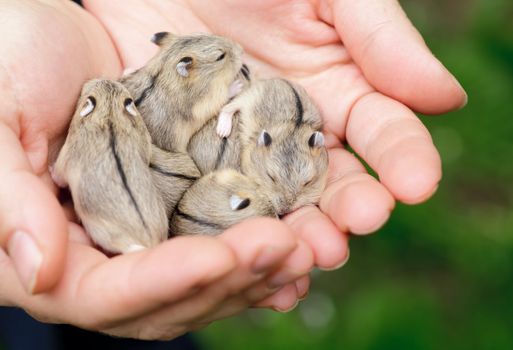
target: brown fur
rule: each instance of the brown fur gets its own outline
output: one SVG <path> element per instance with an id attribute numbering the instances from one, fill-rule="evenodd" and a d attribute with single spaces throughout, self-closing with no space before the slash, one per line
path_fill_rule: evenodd
<path id="1" fill-rule="evenodd" d="M 182 197 L 184 193 L 201 175 L 193 160 L 186 153 L 172 152 L 168 152 L 152 145 L 152 152 L 150 166 L 154 184 L 164 200 L 168 217 L 170 217 L 177 203 Z"/>
<path id="2" fill-rule="evenodd" d="M 165 32 L 157 42 L 160 47 L 159 53 L 148 62 L 146 66 L 120 80 L 134 96 L 154 143 L 163 150 L 185 152 L 190 139 L 209 119 L 215 116 L 228 101 L 228 93 L 229 87 L 238 76 L 242 66 L 242 50 L 240 46 L 228 39 L 212 35 L 199 35 L 177 36 Z M 187 68 L 187 76 L 180 75 L 177 71 L 177 64 L 185 58 L 191 58 L 192 62 Z M 219 60 L 223 52 L 225 56 Z"/>
<path id="3" fill-rule="evenodd" d="M 251 86 L 234 99 L 229 105 L 238 111 L 238 118 L 234 120 L 234 129 L 228 140 L 224 161 L 216 168 L 216 159 L 220 152 L 222 143 L 215 133 L 215 121 L 210 122 L 194 136 L 189 147 L 189 152 L 200 168 L 203 174 L 216 169 L 231 167 L 240 170 L 259 184 L 269 195 L 278 214 L 285 214 L 305 205 L 318 203 L 321 194 L 325 187 L 328 162 L 326 147 L 309 147 L 309 140 L 315 132 L 322 130 L 322 122 L 318 110 L 309 97 L 304 89 L 297 85 L 281 79 L 254 81 Z M 257 141 L 263 130 L 267 131 L 273 140 L 269 146 L 259 146 Z"/>
<path id="4" fill-rule="evenodd" d="M 202 178 L 189 188 L 178 205 L 170 224 L 171 232 L 175 234 L 188 235 L 198 234 L 215 235 L 220 233 L 231 226 L 251 217 L 262 216 L 276 217 L 273 207 L 266 194 L 261 191 L 256 183 L 249 178 L 233 170 L 226 169 L 211 173 Z M 231 206 L 231 200 L 234 195 L 242 200 L 246 200 L 246 206 L 239 210 L 234 210 Z"/>
<path id="5" fill-rule="evenodd" d="M 69 184 L 76 210 L 85 228 L 95 242 L 106 250 L 116 253 L 122 253 L 141 248 L 154 246 L 166 238 L 168 228 L 164 205 L 153 184 L 149 168 L 150 156 L 150 137 L 142 119 L 134 107 L 135 116 L 128 113 L 124 103 L 132 96 L 120 83 L 106 80 L 92 80 L 85 84 L 69 129 L 65 144 L 61 150 L 53 170 L 54 178 L 63 185 Z M 94 109 L 86 116 L 80 116 L 88 99 L 93 98 L 97 101 Z"/>

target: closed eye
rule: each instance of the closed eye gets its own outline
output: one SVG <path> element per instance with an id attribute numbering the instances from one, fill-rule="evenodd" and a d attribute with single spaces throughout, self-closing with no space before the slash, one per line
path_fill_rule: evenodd
<path id="1" fill-rule="evenodd" d="M 313 182 L 313 179 L 310 180 L 304 183 L 303 187 L 307 187 L 309 185 Z"/>
<path id="2" fill-rule="evenodd" d="M 275 184 L 276 182 L 275 178 L 268 173 L 267 174 L 267 175 Z"/>
<path id="3" fill-rule="evenodd" d="M 226 53 L 225 55 L 224 51 L 216 60 L 216 61 L 220 61 L 225 58 Z"/>

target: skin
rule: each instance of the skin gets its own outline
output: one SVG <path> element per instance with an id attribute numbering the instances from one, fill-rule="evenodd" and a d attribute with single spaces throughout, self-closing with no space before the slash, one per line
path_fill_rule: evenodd
<path id="1" fill-rule="evenodd" d="M 38 319 L 47 322 L 68 323 L 118 336 L 152 339 L 169 339 L 191 330 L 200 328 L 215 320 L 239 313 L 280 290 L 285 290 L 287 297 L 266 305 L 282 311 L 293 307 L 298 297 L 306 294 L 308 287 L 307 275 L 314 263 L 311 248 L 298 239 L 285 224 L 264 219 L 246 223 L 225 232 L 216 239 L 190 237 L 168 241 L 152 249 L 110 258 L 93 247 L 81 227 L 74 223 L 70 211 L 60 205 L 56 197 L 57 189 L 49 175 L 48 164 L 53 162 L 56 151 L 62 143 L 83 83 L 90 78 L 99 76 L 113 78 L 121 74 L 122 68 L 107 34 L 94 18 L 68 1 L 0 1 L 0 12 L 9 14 L 11 20 L 2 22 L 0 30 L 11 34 L 4 44 L 6 54 L 0 58 L 0 85 L 3 93 L 0 132 L 1 183 L 0 189 L 0 274 L 2 281 L 0 288 L 0 305 L 21 307 Z M 37 255 L 36 270 L 30 272 L 27 268 Z M 246 235 L 244 242 L 238 238 L 242 232 Z M 36 247 L 31 250 L 27 240 Z M 55 49 L 64 53 L 56 56 Z"/>
<path id="2" fill-rule="evenodd" d="M 461 108 L 466 102 L 466 94 L 454 78 L 432 55 L 395 0 L 279 1 L 216 3 L 216 7 L 201 8 L 200 3 L 133 1 L 84 1 L 97 20 L 65 1 L 13 1 L 1 0 L 1 13 L 15 13 L 1 24 L 6 55 L 0 55 L 0 88 L 2 92 L 0 124 L 0 175 L 0 244 L 8 254 L 0 252 L 0 304 L 19 306 L 45 321 L 68 322 L 118 335 L 146 338 L 170 338 L 218 319 L 237 313 L 277 290 L 268 291 L 267 282 L 276 278 L 285 287 L 257 304 L 283 310 L 293 307 L 297 298 L 307 292 L 309 280 L 304 276 L 313 263 L 324 268 L 333 268 L 345 262 L 348 254 L 346 232 L 365 233 L 375 230 L 387 220 L 396 199 L 409 203 L 420 203 L 433 193 L 441 176 L 440 159 L 428 133 L 411 110 L 435 114 Z M 62 139 L 82 83 L 93 76 L 118 77 L 123 67 L 142 65 L 157 50 L 146 38 L 165 28 L 177 32 L 206 30 L 210 27 L 219 34 L 231 34 L 249 52 L 248 63 L 263 75 L 281 72 L 288 78 L 300 82 L 318 102 L 329 130 L 330 162 L 329 184 L 321 199 L 321 211 L 313 207 L 302 208 L 285 219 L 288 226 L 269 220 L 250 221 L 227 231 L 217 239 L 206 237 L 188 237 L 169 242 L 147 251 L 110 259 L 88 246 L 82 230 L 68 221 L 57 200 L 47 169 L 48 158 Z M 15 229 L 25 229 L 41 250 L 42 258 L 31 292 L 41 292 L 36 296 L 29 295 L 18 253 L 8 242 Z M 368 175 L 358 160 L 340 146 L 346 140 L 379 174 L 381 183 Z M 251 267 L 262 253 L 277 254 L 263 273 L 253 274 Z M 200 260 L 189 260 L 180 253 L 198 249 Z M 173 267 L 173 258 L 181 262 L 181 271 L 160 268 L 163 264 Z M 227 20 L 233 33 L 222 33 Z M 241 231 L 247 236 L 243 243 L 236 237 Z M 268 40 L 272 33 L 285 33 L 274 40 Z M 54 55 L 59 49 L 66 55 Z M 77 294 L 84 303 L 76 303 Z"/>

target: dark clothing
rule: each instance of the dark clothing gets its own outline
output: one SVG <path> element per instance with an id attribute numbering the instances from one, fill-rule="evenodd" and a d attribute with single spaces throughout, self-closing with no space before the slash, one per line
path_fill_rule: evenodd
<path id="1" fill-rule="evenodd" d="M 44 324 L 36 321 L 29 316 L 22 310 L 12 308 L 0 307 L 0 349 L 11 350 L 25 350 L 29 349 L 46 350 L 85 350 L 98 349 L 121 350 L 198 350 L 196 344 L 192 341 L 190 336 L 184 336 L 171 341 L 144 341 L 128 339 L 116 338 L 93 332 L 87 331 L 66 325 L 54 325 Z"/>

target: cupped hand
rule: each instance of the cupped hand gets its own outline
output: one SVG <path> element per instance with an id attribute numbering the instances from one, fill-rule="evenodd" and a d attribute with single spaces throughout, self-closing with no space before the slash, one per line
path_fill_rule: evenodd
<path id="1" fill-rule="evenodd" d="M 108 35 L 95 18 L 69 1 L 0 1 L 0 32 L 5 33 L 0 58 L 0 89 L 2 93 L 0 123 L 0 246 L 0 304 L 21 307 L 38 319 L 48 322 L 62 322 L 119 336 L 147 339 L 169 339 L 218 319 L 238 313 L 257 303 L 286 312 L 308 289 L 308 273 L 313 265 L 313 254 L 309 246 L 297 238 L 285 224 L 270 219 L 257 219 L 232 228 L 218 238 L 200 237 L 177 238 L 145 251 L 109 258 L 92 246 L 83 229 L 69 220 L 56 197 L 57 190 L 48 173 L 48 166 L 62 142 L 82 85 L 86 80 L 94 77 L 117 78 L 122 68 L 118 55 Z"/>
<path id="2" fill-rule="evenodd" d="M 427 130 L 412 111 L 430 114 L 444 113 L 462 107 L 466 102 L 466 94 L 457 81 L 430 52 L 420 35 L 412 25 L 396 0 L 266 0 L 262 1 L 222 0 L 217 1 L 183 0 L 156 1 L 152 0 L 85 0 L 84 4 L 104 25 L 115 42 L 125 67 L 135 68 L 144 64 L 157 50 L 148 40 L 153 32 L 170 31 L 180 34 L 195 32 L 211 32 L 230 37 L 242 44 L 247 54 L 246 60 L 258 77 L 282 76 L 299 82 L 307 89 L 322 111 L 326 132 L 329 136 L 330 158 L 329 184 L 321 198 L 320 210 L 314 207 L 304 208 L 285 219 L 313 249 L 317 266 L 330 269 L 343 263 L 348 256 L 346 232 L 361 234 L 373 232 L 385 223 L 397 200 L 411 204 L 422 202 L 433 194 L 441 177 L 441 161 Z M 342 146 L 346 142 L 376 171 L 379 181 L 367 173 L 359 160 Z"/>

